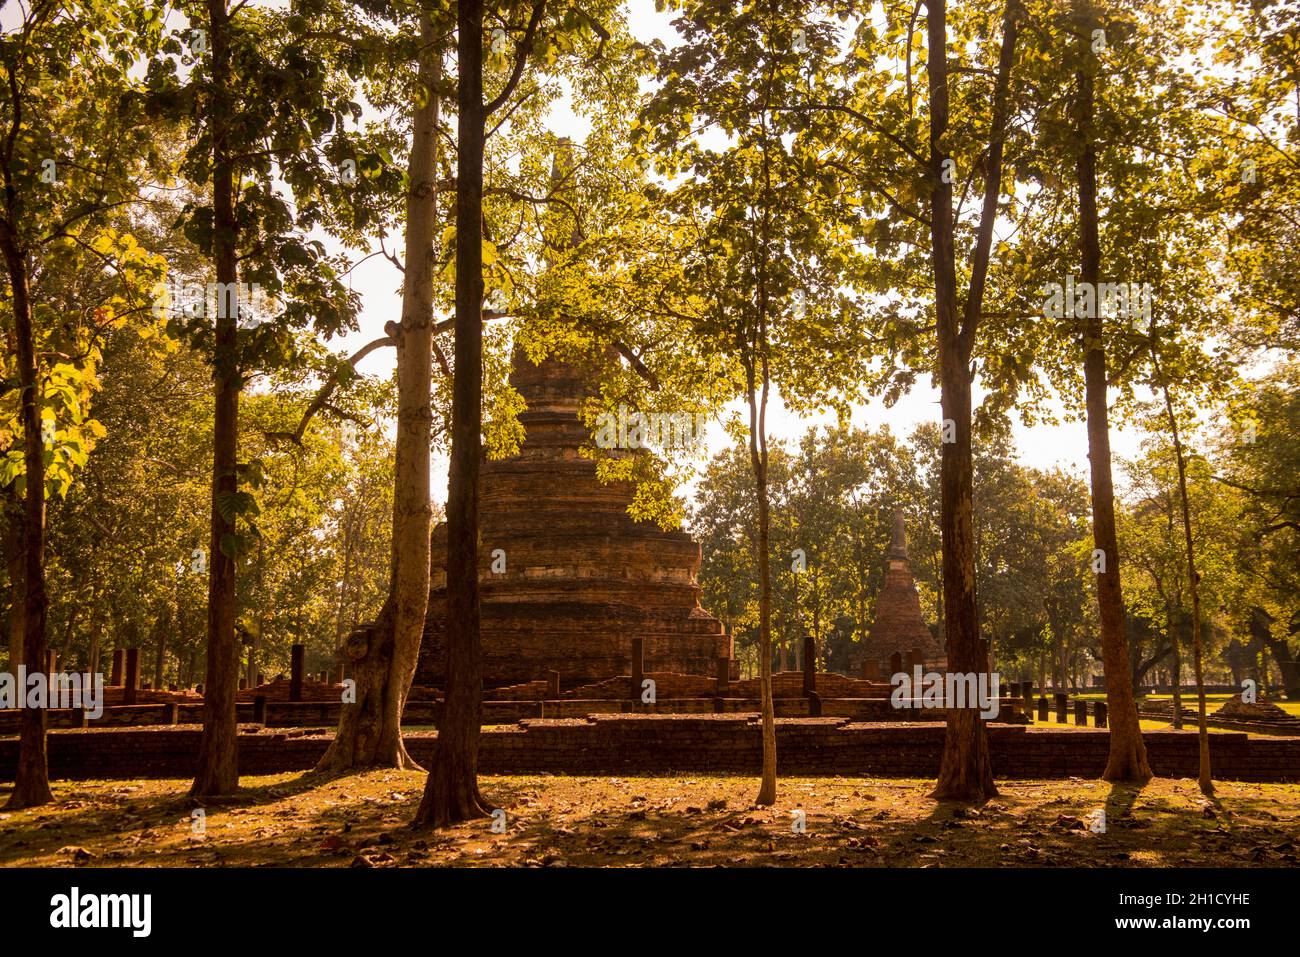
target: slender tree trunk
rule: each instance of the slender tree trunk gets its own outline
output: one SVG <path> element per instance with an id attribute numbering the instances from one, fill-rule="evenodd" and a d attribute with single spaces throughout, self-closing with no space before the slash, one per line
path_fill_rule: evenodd
<path id="1" fill-rule="evenodd" d="M 64 628 L 63 637 L 60 643 L 58 656 L 61 662 L 68 662 L 73 634 L 83 608 L 79 603 L 74 605 L 69 609 Z"/>
<path id="2" fill-rule="evenodd" d="M 242 386 L 237 343 L 237 309 L 220 308 L 216 317 L 214 363 L 215 398 L 212 502 L 210 526 L 206 672 L 204 682 L 203 728 L 199 748 L 197 770 L 190 794 L 199 797 L 232 795 L 238 787 L 236 696 L 240 655 L 235 632 L 235 562 L 228 541 L 236 532 L 235 523 L 224 518 L 218 503 L 237 491 L 238 398 Z M 212 88 L 211 120 L 213 159 L 212 181 L 214 218 L 213 259 L 216 281 L 228 289 L 237 289 L 237 222 L 235 214 L 234 164 L 227 140 L 232 105 L 227 85 L 229 81 L 228 14 L 225 0 L 208 0 Z"/>
<path id="3" fill-rule="evenodd" d="M 1176 729 L 1182 729 L 1181 700 L 1181 651 L 1177 625 L 1175 621 L 1175 608 L 1171 602 L 1166 602 L 1167 625 L 1172 653 L 1172 687 L 1173 715 L 1172 726 Z"/>
<path id="4" fill-rule="evenodd" d="M 482 83 L 483 0 L 460 0 L 457 6 L 458 52 L 458 128 L 456 241 L 455 365 L 453 380 L 452 439 L 447 516 L 447 637 L 446 692 L 433 763 L 415 823 L 439 828 L 489 813 L 478 786 L 478 754 L 482 693 L 478 559 L 479 476 L 481 451 L 482 351 L 482 203 L 485 108 Z"/>
<path id="5" fill-rule="evenodd" d="M 1089 451 L 1094 545 L 1105 564 L 1096 576 L 1103 665 L 1106 678 L 1109 721 L 1109 757 L 1104 776 L 1105 780 L 1143 782 L 1151 777 L 1130 682 L 1124 679 L 1130 673 L 1116 528 L 1109 433 L 1107 393 L 1108 377 L 1100 310 L 1094 307 L 1084 322 L 1084 358 L 1086 414 Z M 1099 280 L 1101 257 L 1096 192 L 1096 149 L 1093 137 L 1094 107 L 1091 36 L 1095 16 L 1087 0 L 1074 0 L 1079 38 L 1077 129 L 1079 144 L 1077 174 L 1080 214 L 1081 282 L 1092 284 L 1094 291 Z"/>
<path id="6" fill-rule="evenodd" d="M 390 590 L 382 612 L 364 644 L 356 636 L 347 643 L 352 677 L 356 681 L 356 703 L 344 705 L 335 739 L 316 769 L 338 771 L 376 765 L 419 770 L 403 745 L 400 722 L 416 668 L 430 588 L 430 455 L 433 276 L 437 216 L 436 189 L 442 57 L 430 13 L 422 10 L 418 81 L 423 99 L 415 105 L 408 180 L 402 324 L 390 331 L 397 343 L 398 415 L 393 505 Z"/>
<path id="7" fill-rule="evenodd" d="M 1193 664 L 1198 700 L 1198 782 L 1201 792 L 1208 796 L 1214 793 L 1212 778 L 1208 735 L 1206 701 L 1202 667 L 1201 620 L 1199 593 L 1199 575 L 1196 569 L 1195 553 L 1186 478 L 1185 458 L 1168 383 L 1160 373 L 1158 357 L 1154 357 L 1157 375 L 1161 380 L 1162 390 L 1174 448 L 1178 475 L 1183 530 L 1185 541 L 1189 588 L 1192 606 L 1192 634 Z"/>
<path id="8" fill-rule="evenodd" d="M 31 668 L 44 668 L 46 620 L 48 605 L 44 561 L 45 473 L 41 415 L 42 397 L 38 375 L 29 295 L 26 256 L 19 248 L 9 219 L 0 224 L 0 240 L 9 274 L 21 397 L 20 412 L 23 429 L 25 480 L 23 520 L 23 659 Z M 17 809 L 47 804 L 53 799 L 49 785 L 45 737 L 46 709 L 29 707 L 22 709 L 18 760 L 14 788 L 6 807 Z"/>
<path id="9" fill-rule="evenodd" d="M 92 675 L 98 672 L 103 626 L 97 613 L 91 627 L 91 631 L 88 655 L 88 670 Z M 92 607 L 92 614 L 97 611 L 97 607 Z"/>
<path id="10" fill-rule="evenodd" d="M 25 617 L 25 572 L 23 514 L 24 507 L 17 494 L 15 483 L 5 488 L 6 530 L 4 542 L 6 564 L 11 598 L 6 617 L 6 624 L 9 658 L 9 670 L 16 678 L 19 666 L 24 663 Z"/>
<path id="11" fill-rule="evenodd" d="M 760 396 L 756 394 L 752 362 L 749 367 L 750 454 L 754 477 L 758 509 L 758 538 L 756 551 L 759 579 L 759 643 L 762 755 L 761 783 L 756 802 L 759 806 L 769 806 L 775 803 L 777 795 L 776 743 L 772 678 L 771 617 L 770 519 L 770 505 L 768 489 L 768 457 L 765 433 L 765 413 L 769 388 L 765 374 Z M 782 667 L 784 671 L 784 646 L 782 646 Z"/>
<path id="12" fill-rule="evenodd" d="M 153 678 L 154 691 L 162 689 L 165 668 L 167 631 L 171 628 L 170 604 L 165 602 L 156 619 L 154 629 L 155 651 L 155 662 Z"/>
<path id="13" fill-rule="evenodd" d="M 928 78 L 930 114 L 931 235 L 944 440 L 941 445 L 941 501 L 943 604 L 948 671 L 988 675 L 988 653 L 980 640 L 976 586 L 973 518 L 972 385 L 971 355 L 982 304 L 1001 181 L 1002 154 L 1008 110 L 1008 87 L 1017 36 L 1019 12 L 1018 0 L 1008 0 L 1003 20 L 1003 32 L 994 92 L 990 146 L 986 159 L 983 203 L 963 317 L 958 314 L 952 199 L 954 171 L 943 142 L 949 123 L 946 0 L 927 0 Z M 996 794 L 984 722 L 977 706 L 958 708 L 946 701 L 946 737 L 934 797 L 980 801 Z"/>

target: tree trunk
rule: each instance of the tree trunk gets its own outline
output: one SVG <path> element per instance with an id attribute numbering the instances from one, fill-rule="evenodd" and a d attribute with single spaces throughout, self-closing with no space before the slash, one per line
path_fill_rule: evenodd
<path id="1" fill-rule="evenodd" d="M 1173 717 L 1172 726 L 1176 729 L 1182 729 L 1181 702 L 1181 650 L 1178 632 L 1174 616 L 1175 610 L 1172 604 L 1168 604 L 1166 609 L 1170 648 L 1172 652 L 1172 660 L 1171 664 L 1172 680 Z"/>
<path id="2" fill-rule="evenodd" d="M 432 766 L 415 823 L 437 827 L 486 815 L 488 807 L 480 792 L 477 778 L 482 689 L 478 565 L 478 508 L 481 449 L 482 352 L 482 203 L 485 107 L 482 88 L 483 0 L 461 0 L 457 6 L 458 54 L 458 94 L 456 248 L 455 361 L 453 381 L 452 438 L 447 515 L 447 639 L 446 694 Z"/>
<path id="3" fill-rule="evenodd" d="M 9 670 L 16 678 L 19 666 L 24 662 L 23 648 L 25 632 L 25 588 L 24 579 L 25 561 L 23 549 L 24 534 L 23 527 L 23 504 L 18 498 L 15 483 L 5 488 L 6 530 L 4 545 L 11 600 L 6 615 L 6 627 L 9 657 Z"/>
<path id="4" fill-rule="evenodd" d="M 946 0 L 933 0 L 927 3 L 928 80 L 930 107 L 931 236 L 944 441 L 941 445 L 941 518 L 943 602 L 948 671 L 988 675 L 987 652 L 980 641 L 976 589 L 973 514 L 971 355 L 982 302 L 1001 176 L 1002 149 L 1006 124 L 1008 83 L 1017 34 L 1019 8 L 1014 0 L 1007 2 L 994 98 L 990 147 L 986 160 L 983 205 L 963 321 L 959 321 L 955 262 L 952 169 L 943 142 L 949 119 Z M 947 701 L 946 736 L 934 797 L 980 801 L 996 794 L 985 727 L 977 706 L 957 708 Z"/>
<path id="5" fill-rule="evenodd" d="M 235 535 L 235 523 L 224 518 L 217 502 L 237 491 L 238 398 L 242 386 L 237 345 L 237 316 L 229 309 L 219 309 L 215 327 L 214 367 L 215 397 L 211 519 L 210 523 L 206 674 L 204 680 L 203 726 L 196 774 L 190 793 L 197 797 L 232 795 L 238 787 L 236 696 L 239 667 L 239 650 L 235 633 L 235 563 L 229 537 Z M 212 62 L 212 119 L 214 240 L 212 252 L 216 281 L 229 289 L 237 288 L 237 223 L 235 215 L 234 166 L 227 141 L 231 103 L 227 85 L 229 81 L 228 16 L 225 0 L 208 0 L 209 39 Z"/>
<path id="6" fill-rule="evenodd" d="M 765 368 L 760 399 L 756 394 L 752 362 L 749 366 L 750 451 L 758 506 L 758 539 L 756 553 L 760 591 L 759 645 L 762 749 L 762 763 L 760 789 L 755 803 L 760 806 L 769 806 L 775 803 L 777 795 L 776 743 L 772 678 L 771 629 L 771 570 L 769 558 L 770 506 L 768 491 L 768 457 L 765 433 L 765 413 L 769 388 Z M 782 662 L 784 670 L 784 646 L 782 646 Z"/>
<path id="7" fill-rule="evenodd" d="M 153 678 L 153 686 L 156 691 L 162 688 L 165 668 L 167 631 L 171 628 L 171 611 L 169 603 L 165 602 L 155 621 L 154 633 L 155 647 L 155 658 Z"/>
<path id="8" fill-rule="evenodd" d="M 27 281 L 27 261 L 7 220 L 0 228 L 0 238 L 9 274 L 21 396 L 20 413 L 23 427 L 25 483 L 22 535 L 23 566 L 23 660 L 33 668 L 44 668 L 47 601 L 44 560 L 45 470 L 41 415 L 42 398 L 38 376 Z M 17 809 L 46 804 L 53 800 L 48 780 L 45 732 L 46 716 L 44 708 L 22 708 L 18 761 L 14 788 L 6 807 Z"/>
<path id="9" fill-rule="evenodd" d="M 1202 648 L 1200 634 L 1201 617 L 1199 595 L 1199 575 L 1196 569 L 1195 554 L 1185 470 L 1185 460 L 1176 418 L 1167 381 L 1161 376 L 1158 358 L 1153 355 L 1157 376 L 1161 382 L 1176 460 L 1187 561 L 1189 588 L 1192 605 L 1192 632 L 1193 664 L 1198 700 L 1198 782 L 1201 792 L 1208 796 L 1213 794 L 1206 713 L 1206 701 L 1202 665 Z"/>
<path id="10" fill-rule="evenodd" d="M 408 182 L 402 322 L 392 333 L 397 345 L 398 415 L 393 506 L 390 590 L 382 612 L 363 647 L 359 640 L 348 643 L 352 677 L 355 681 L 356 702 L 343 708 L 336 737 L 316 769 L 342 772 L 356 767 L 381 766 L 421 770 L 405 749 L 399 724 L 415 673 L 430 589 L 430 455 L 433 276 L 437 214 L 436 189 L 442 57 L 430 14 L 422 11 L 418 82 L 425 98 L 415 105 Z"/>
<path id="11" fill-rule="evenodd" d="M 1111 781 L 1145 782 L 1151 775 L 1131 687 L 1127 680 L 1129 665 L 1115 516 L 1108 420 L 1107 388 L 1108 378 L 1100 310 L 1094 307 L 1084 326 L 1084 360 L 1086 415 L 1089 450 L 1094 547 L 1100 551 L 1105 566 L 1096 576 L 1103 665 L 1106 678 L 1109 721 L 1109 756 L 1104 778 Z M 1093 137 L 1094 107 L 1093 76 L 1087 65 L 1095 60 L 1090 47 L 1095 16 L 1087 0 L 1074 0 L 1075 17 L 1079 20 L 1079 55 L 1083 64 L 1077 73 L 1078 94 L 1076 134 L 1079 138 L 1077 177 L 1080 211 L 1081 282 L 1090 283 L 1094 289 L 1099 281 L 1101 257 L 1096 193 L 1096 149 Z"/>
<path id="12" fill-rule="evenodd" d="M 94 615 L 94 622 L 92 623 L 88 653 L 88 671 L 93 675 L 98 672 L 103 625 L 100 617 L 95 612 L 98 608 L 91 608 Z"/>

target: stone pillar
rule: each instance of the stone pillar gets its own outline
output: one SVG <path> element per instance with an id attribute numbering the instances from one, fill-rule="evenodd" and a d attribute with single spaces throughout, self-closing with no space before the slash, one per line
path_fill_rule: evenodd
<path id="1" fill-rule="evenodd" d="M 1080 699 L 1076 699 L 1074 703 L 1075 725 L 1087 727 L 1087 718 L 1088 704 L 1086 700 Z"/>
<path id="2" fill-rule="evenodd" d="M 822 703 L 820 695 L 814 690 L 807 694 L 809 705 L 809 717 L 822 717 Z"/>
<path id="3" fill-rule="evenodd" d="M 1024 709 L 1026 716 L 1032 719 L 1032 714 L 1034 705 L 1033 692 L 1033 683 L 1029 681 L 1021 683 L 1021 693 L 1024 704 Z"/>
<path id="4" fill-rule="evenodd" d="M 253 705 L 253 723 L 258 724 L 265 725 L 267 713 L 267 700 L 265 695 L 255 695 Z"/>
<path id="5" fill-rule="evenodd" d="M 889 663 L 890 669 L 890 676 L 897 674 L 903 671 L 903 662 L 902 655 L 898 652 L 894 652 L 890 657 Z"/>
<path id="6" fill-rule="evenodd" d="M 728 694 L 730 681 L 730 659 L 726 657 L 719 657 L 716 661 L 716 668 L 717 696 L 724 697 Z"/>
<path id="7" fill-rule="evenodd" d="M 291 649 L 291 671 L 289 700 L 295 702 L 301 702 L 304 677 L 304 669 L 305 661 L 304 657 L 305 649 L 302 644 L 292 644 Z"/>
<path id="8" fill-rule="evenodd" d="M 175 725 L 179 724 L 179 704 L 175 702 L 170 702 L 166 707 L 164 724 Z"/>
<path id="9" fill-rule="evenodd" d="M 116 648 L 113 652 L 111 671 L 109 685 L 116 687 L 121 686 L 123 682 L 124 650 Z"/>
<path id="10" fill-rule="evenodd" d="M 632 638 L 631 643 L 631 697 L 635 702 L 639 702 L 642 694 L 642 685 L 644 678 L 644 638 Z"/>
<path id="11" fill-rule="evenodd" d="M 880 679 L 879 670 L 879 662 L 874 659 L 869 659 L 864 663 L 863 670 L 863 676 L 866 680 L 873 681 L 877 681 Z"/>
<path id="12" fill-rule="evenodd" d="M 559 697 L 560 693 L 560 672 L 556 670 L 550 670 L 546 672 L 547 678 L 547 697 L 554 699 Z"/>
<path id="13" fill-rule="evenodd" d="M 1062 724 L 1067 723 L 1068 699 L 1067 693 L 1059 692 L 1054 692 L 1055 721 Z"/>
<path id="14" fill-rule="evenodd" d="M 1095 727 L 1102 728 L 1108 727 L 1108 711 L 1106 703 L 1103 701 L 1094 702 L 1094 717 Z"/>
<path id="15" fill-rule="evenodd" d="M 322 671 L 318 673 L 317 678 L 318 682 L 322 684 L 327 684 L 327 672 Z"/>
<path id="16" fill-rule="evenodd" d="M 137 694 L 139 683 L 139 649 L 134 647 L 126 649 L 125 680 L 125 688 L 124 703 L 128 705 L 137 704 Z"/>
<path id="17" fill-rule="evenodd" d="M 806 635 L 803 638 L 803 693 L 805 697 L 814 695 L 816 687 L 816 636 Z"/>
<path id="18" fill-rule="evenodd" d="M 1049 703 L 1047 698 L 1044 694 L 1037 699 L 1037 721 L 1047 722 L 1049 719 Z"/>

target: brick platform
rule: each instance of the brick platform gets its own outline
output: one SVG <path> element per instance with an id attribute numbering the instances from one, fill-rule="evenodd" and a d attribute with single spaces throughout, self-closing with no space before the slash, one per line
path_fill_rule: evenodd
<path id="1" fill-rule="evenodd" d="M 762 743 L 756 714 L 681 715 L 608 715 L 567 719 L 524 719 L 515 724 L 483 729 L 479 768 L 486 774 L 584 774 L 759 773 Z M 783 719 L 777 724 L 779 773 L 787 775 L 934 777 L 937 773 L 944 734 L 942 724 L 871 723 L 828 717 Z M 57 779 L 189 777 L 193 771 L 201 731 L 196 726 L 50 731 L 49 758 L 51 776 Z M 1104 769 L 1108 748 L 1106 730 L 1060 730 L 991 724 L 989 734 L 995 775 L 1005 778 L 1099 777 Z M 1300 739 L 1251 738 L 1241 733 L 1210 733 L 1214 777 L 1225 780 L 1300 781 Z M 324 752 L 330 735 L 312 731 L 282 732 L 245 725 L 239 740 L 241 774 L 266 774 L 310 769 Z M 1158 731 L 1144 734 L 1152 769 L 1162 777 L 1196 777 L 1197 741 L 1195 732 Z M 0 780 L 12 780 L 18 748 L 16 738 L 0 739 Z M 408 734 L 407 748 L 417 761 L 428 762 L 435 733 Z"/>

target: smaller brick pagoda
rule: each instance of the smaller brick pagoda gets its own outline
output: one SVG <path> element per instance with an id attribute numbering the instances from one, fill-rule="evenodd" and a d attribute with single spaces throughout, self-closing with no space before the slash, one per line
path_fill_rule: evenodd
<path id="1" fill-rule="evenodd" d="M 915 653 L 919 653 L 919 662 L 928 670 L 945 671 L 947 666 L 946 651 L 925 624 L 921 611 L 919 597 L 910 568 L 903 515 L 895 512 L 892 541 L 886 554 L 887 566 L 884 582 L 877 597 L 874 622 L 863 647 L 856 655 L 854 671 L 866 677 L 887 676 L 890 672 L 890 659 L 896 652 L 905 663 Z"/>

